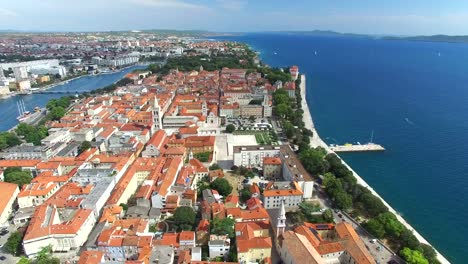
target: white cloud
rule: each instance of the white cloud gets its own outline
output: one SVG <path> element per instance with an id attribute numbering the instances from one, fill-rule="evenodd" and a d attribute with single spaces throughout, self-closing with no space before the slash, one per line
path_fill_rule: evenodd
<path id="1" fill-rule="evenodd" d="M 243 9 L 247 5 L 247 1 L 245 0 L 217 0 L 217 1 L 221 8 L 233 11 L 239 11 Z"/>
<path id="2" fill-rule="evenodd" d="M 20 15 L 19 14 L 13 11 L 8 9 L 0 8 L 0 16 L 12 17 L 16 17 Z"/>
<path id="3" fill-rule="evenodd" d="M 177 8 L 196 9 L 207 9 L 207 7 L 205 6 L 192 3 L 186 1 L 178 0 L 129 0 L 129 2 L 141 5 L 152 7 L 161 7 L 163 8 L 168 7 Z"/>

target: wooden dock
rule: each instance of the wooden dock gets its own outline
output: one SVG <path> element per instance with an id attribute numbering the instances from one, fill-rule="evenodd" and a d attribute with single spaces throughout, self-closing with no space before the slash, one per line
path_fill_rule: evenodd
<path id="1" fill-rule="evenodd" d="M 359 152 L 380 151 L 385 151 L 384 147 L 378 144 L 370 143 L 366 143 L 368 144 L 356 144 L 334 145 L 330 145 L 330 149 L 335 152 Z"/>

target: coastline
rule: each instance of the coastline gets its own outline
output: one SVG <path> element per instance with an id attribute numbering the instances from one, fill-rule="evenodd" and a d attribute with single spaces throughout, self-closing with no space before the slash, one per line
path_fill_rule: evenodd
<path id="1" fill-rule="evenodd" d="M 401 223 L 407 228 L 412 231 L 419 242 L 427 244 L 433 247 L 437 254 L 437 259 L 443 264 L 449 264 L 450 262 L 434 247 L 407 222 L 370 186 L 340 157 L 337 153 L 337 156 L 342 162 L 353 174 L 357 180 L 357 183 L 367 188 L 377 197 L 387 206 L 390 212 L 394 214 Z M 306 78 L 305 74 L 301 74 L 301 82 L 300 86 L 302 99 L 301 104 L 304 114 L 303 120 L 306 128 L 312 131 L 313 135 L 310 144 L 313 147 L 323 147 L 328 153 L 332 153 L 336 154 L 329 147 L 319 136 L 317 131 L 314 125 L 311 113 L 306 100 Z"/>

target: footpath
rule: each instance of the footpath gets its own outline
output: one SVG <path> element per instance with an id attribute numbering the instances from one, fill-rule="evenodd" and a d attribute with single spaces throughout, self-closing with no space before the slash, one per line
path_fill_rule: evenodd
<path id="1" fill-rule="evenodd" d="M 300 85 L 302 101 L 301 103 L 304 114 L 303 119 L 306 128 L 312 131 L 313 135 L 310 145 L 313 147 L 321 147 L 325 149 L 329 153 L 334 153 L 324 141 L 320 138 L 316 129 L 315 128 L 311 114 L 306 99 L 306 78 L 304 74 L 301 74 L 301 83 Z M 403 225 L 414 233 L 415 237 L 422 243 L 430 245 L 430 243 L 425 239 L 393 209 L 381 196 L 360 177 L 339 155 L 337 155 L 345 166 L 352 172 L 357 180 L 357 183 L 367 188 L 385 204 L 388 208 L 390 212 L 392 212 Z M 437 259 L 443 264 L 449 264 L 450 262 L 434 248 L 437 254 Z"/>

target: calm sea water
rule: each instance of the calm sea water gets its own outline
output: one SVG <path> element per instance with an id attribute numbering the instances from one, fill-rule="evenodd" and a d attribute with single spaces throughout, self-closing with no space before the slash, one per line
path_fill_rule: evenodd
<path id="1" fill-rule="evenodd" d="M 329 143 L 368 142 L 373 129 L 375 142 L 383 145 L 388 150 L 383 153 L 367 153 L 342 155 L 345 160 L 414 227 L 449 260 L 454 263 L 466 263 L 468 252 L 465 247 L 468 243 L 468 210 L 466 201 L 468 197 L 468 81 L 468 45 L 457 44 L 379 40 L 347 37 L 324 37 L 278 34 L 249 34 L 225 39 L 245 42 L 261 53 L 262 60 L 272 66 L 298 65 L 301 71 L 307 75 L 307 99 L 320 135 Z"/>
<path id="2" fill-rule="evenodd" d="M 2 117 L 0 120 L 0 131 L 4 131 L 9 129 L 18 124 L 17 117 L 19 115 L 17 107 L 17 102 L 22 99 L 24 102 L 26 110 L 32 111 L 36 106 L 43 107 L 47 104 L 48 101 L 54 98 L 59 98 L 67 94 L 31 94 L 33 95 L 16 96 L 5 99 L 0 99 L 0 110 Z M 80 93 L 93 90 L 107 86 L 121 79 L 126 74 L 138 68 L 143 68 L 143 66 L 132 66 L 121 71 L 113 73 L 89 76 L 86 76 L 78 79 L 72 80 L 67 83 L 53 87 L 49 91 L 72 91 L 72 95 L 76 92 Z"/>

